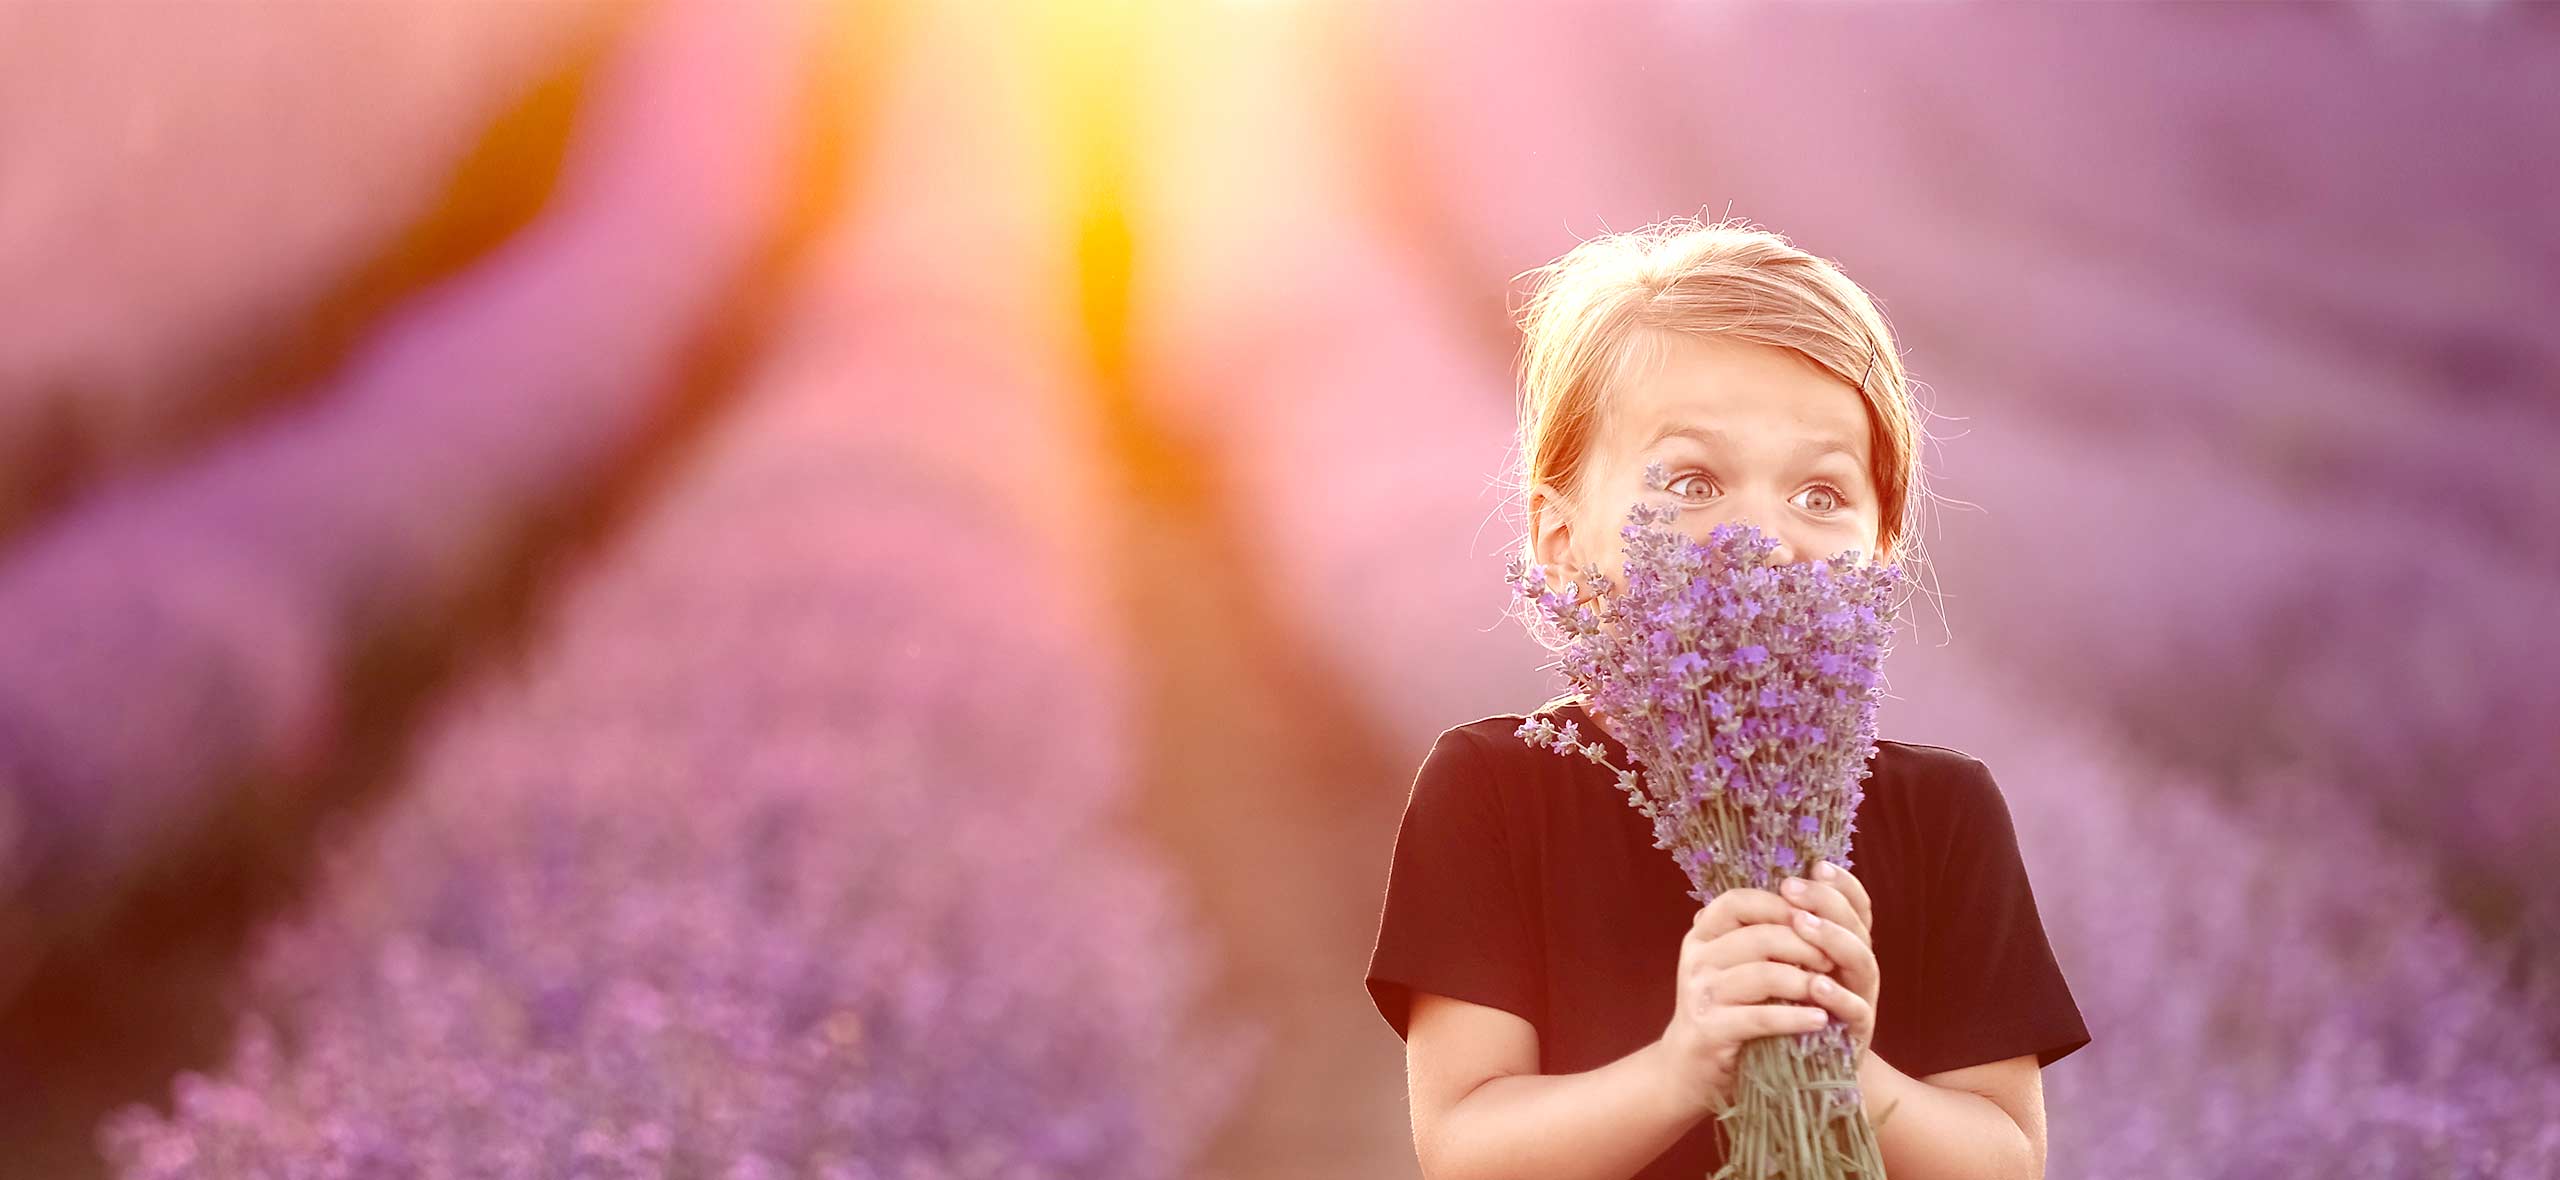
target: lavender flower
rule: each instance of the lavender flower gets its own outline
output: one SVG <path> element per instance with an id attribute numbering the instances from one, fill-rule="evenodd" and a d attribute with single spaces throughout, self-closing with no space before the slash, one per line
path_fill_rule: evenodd
<path id="1" fill-rule="evenodd" d="M 1769 887 L 1818 859 L 1850 866 L 1849 848 L 1875 743 L 1881 660 L 1889 647 L 1901 568 L 1863 563 L 1772 565 L 1775 541 L 1746 523 L 1719 524 L 1702 543 L 1672 527 L 1677 507 L 1639 503 L 1628 515 L 1622 587 L 1594 566 L 1564 591 L 1550 586 L 1543 569 L 1516 558 L 1510 571 L 1516 602 L 1532 606 L 1534 623 L 1564 638 L 1556 665 L 1640 766 L 1618 769 L 1617 784 L 1653 823 L 1656 841 L 1688 875 L 1701 905 L 1728 888 Z M 1873 1135 L 1855 1095 L 1854 1061 L 1844 1028 L 1836 1023 L 1818 1032 L 1745 1044 L 1735 1102 L 1720 1118 L 1732 1133 L 1727 1175 L 1821 1177 L 1882 1175 Z M 1573 725 L 1539 715 L 1524 722 L 1517 735 L 1530 745 L 1607 763 L 1603 744 L 1583 740 Z M 1651 487 L 1663 486 L 1658 463 L 1645 472 Z"/>
<path id="2" fill-rule="evenodd" d="M 127 1180 L 233 1177 L 655 1176 L 1165 1180 L 1186 1174 L 1251 1077 L 1262 1036 L 1255 1026 L 1202 1027 L 1190 1009 L 1213 965 L 1169 872 L 1116 827 L 1113 805 L 1128 778 L 1109 650 L 1057 619 L 1058 585 L 1027 578 L 1024 545 L 945 526 L 889 569 L 842 556 L 866 526 L 850 416 L 815 414 L 822 387 L 802 400 L 763 399 L 718 456 L 579 586 L 524 674 L 476 683 L 423 739 L 414 779 L 380 817 L 335 842 L 308 909 L 262 932 L 234 1050 L 221 1067 L 179 1075 L 166 1109 L 133 1105 L 98 1128 L 102 1155 Z"/>

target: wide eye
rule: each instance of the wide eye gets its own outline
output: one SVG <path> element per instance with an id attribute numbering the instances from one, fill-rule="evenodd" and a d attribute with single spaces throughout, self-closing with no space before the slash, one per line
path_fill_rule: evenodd
<path id="1" fill-rule="evenodd" d="M 1819 484 L 1807 489 L 1807 494 L 1820 494 L 1827 497 L 1827 502 L 1822 504 L 1807 504 L 1808 510 L 1823 514 L 1834 512 L 1845 506 L 1845 496 L 1836 488 L 1827 484 Z"/>
<path id="2" fill-rule="evenodd" d="M 1680 474 L 1665 485 L 1667 490 L 1685 499 L 1702 499 L 1710 493 L 1706 489 L 1714 487 L 1713 481 L 1702 472 L 1692 472 Z"/>

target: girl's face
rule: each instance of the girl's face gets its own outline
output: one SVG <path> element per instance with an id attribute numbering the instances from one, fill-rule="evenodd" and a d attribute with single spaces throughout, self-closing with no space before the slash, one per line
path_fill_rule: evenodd
<path id="1" fill-rule="evenodd" d="M 1857 550 L 1872 561 L 1879 544 L 1881 515 L 1872 479 L 1866 401 L 1853 387 L 1792 350 L 1719 336 L 1659 332 L 1660 364 L 1610 394 L 1582 465 L 1579 493 L 1570 503 L 1542 484 L 1530 494 L 1533 548 L 1556 584 L 1577 579 L 1586 562 L 1597 562 L 1613 580 L 1623 583 L 1623 527 L 1628 509 L 1643 500 L 1680 506 L 1677 527 L 1702 541 L 1718 523 L 1746 520 L 1779 542 L 1772 561 L 1791 563 Z M 1647 489 L 1643 469 L 1658 460 L 1668 475 L 1668 490 Z"/>

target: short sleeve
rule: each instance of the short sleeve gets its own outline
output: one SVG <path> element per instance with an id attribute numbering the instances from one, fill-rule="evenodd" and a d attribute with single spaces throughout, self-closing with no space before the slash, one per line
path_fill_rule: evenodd
<path id="1" fill-rule="evenodd" d="M 1531 928 L 1521 900 L 1486 758 L 1473 736 L 1454 728 L 1441 734 L 1416 774 L 1391 855 L 1385 895 L 1365 983 L 1379 1012 L 1401 1039 L 1407 1035 L 1412 992 L 1426 991 L 1506 1010 L 1536 1023 L 1543 1012 L 1543 988 Z"/>
<path id="2" fill-rule="evenodd" d="M 1924 1019 L 1907 1022 L 1912 1034 L 1896 1066 L 1914 1078 L 2032 1053 L 2046 1067 L 2091 1041 L 2088 1030 L 2043 928 L 2017 840 L 2011 812 L 1987 765 L 1969 758 L 1952 778 L 1947 798 L 1950 821 L 1928 895 L 1927 937 L 1920 1000 L 1929 1010 Z"/>

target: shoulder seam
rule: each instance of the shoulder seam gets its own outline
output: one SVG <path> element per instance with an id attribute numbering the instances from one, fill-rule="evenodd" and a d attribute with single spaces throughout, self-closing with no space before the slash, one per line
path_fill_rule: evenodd
<path id="1" fill-rule="evenodd" d="M 1515 712 L 1489 714 L 1448 727 L 1452 731 L 1471 730 L 1476 727 L 1495 722 L 1515 722 L 1524 721 L 1531 715 Z"/>
<path id="2" fill-rule="evenodd" d="M 1965 760 L 1979 763 L 1981 759 L 1965 751 L 1938 744 L 1891 739 L 1878 739 L 1879 744 L 1893 744 L 1909 748 L 1935 750 L 1954 755 Z"/>

